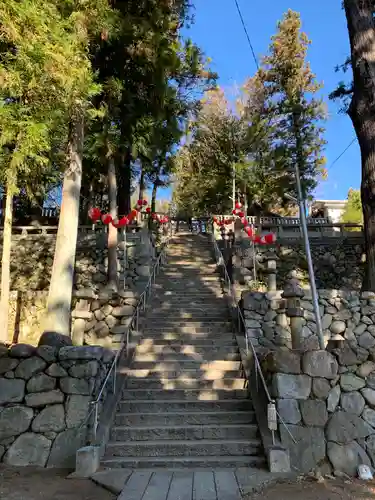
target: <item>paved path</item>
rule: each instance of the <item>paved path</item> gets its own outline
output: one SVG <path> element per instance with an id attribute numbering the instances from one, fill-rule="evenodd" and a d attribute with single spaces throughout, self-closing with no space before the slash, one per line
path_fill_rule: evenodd
<path id="1" fill-rule="evenodd" d="M 276 481 L 288 477 L 288 475 L 272 474 L 267 471 L 254 468 L 238 468 L 240 469 L 204 470 L 197 471 L 187 470 L 171 471 L 158 469 L 153 471 L 143 470 L 122 470 L 125 484 L 117 500 L 242 500 L 243 495 L 252 493 Z"/>

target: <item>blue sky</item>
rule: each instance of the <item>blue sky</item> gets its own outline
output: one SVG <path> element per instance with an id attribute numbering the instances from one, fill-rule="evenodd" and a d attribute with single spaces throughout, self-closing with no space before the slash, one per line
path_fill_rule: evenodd
<path id="1" fill-rule="evenodd" d="M 360 184 L 360 155 L 357 141 L 330 170 L 330 165 L 355 136 L 350 117 L 338 113 L 338 104 L 328 101 L 328 95 L 335 87 L 343 75 L 334 72 L 335 65 L 342 63 L 349 54 L 349 43 L 345 16 L 341 6 L 341 0 L 238 0 L 256 54 L 259 58 L 266 53 L 270 42 L 270 38 L 276 31 L 277 22 L 288 8 L 300 12 L 304 30 L 312 41 L 308 56 L 312 69 L 324 86 L 322 93 L 324 99 L 328 106 L 329 114 L 325 137 L 328 142 L 326 149 L 328 180 L 319 184 L 314 197 L 322 199 L 345 199 L 350 187 L 358 188 Z M 195 24 L 186 32 L 204 51 L 212 60 L 212 69 L 218 72 L 220 86 L 230 89 L 234 84 L 241 85 L 247 76 L 252 76 L 256 69 L 235 5 L 234 0 L 194 0 L 195 8 Z M 166 197 L 168 190 L 160 190 L 159 198 Z"/>

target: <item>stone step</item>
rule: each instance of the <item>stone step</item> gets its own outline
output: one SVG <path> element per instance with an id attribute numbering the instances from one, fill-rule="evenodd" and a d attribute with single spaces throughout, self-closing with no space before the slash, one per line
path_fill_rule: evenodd
<path id="1" fill-rule="evenodd" d="M 218 360 L 229 361 L 240 361 L 240 355 L 238 350 L 229 354 L 224 351 L 216 352 L 207 352 L 199 354 L 191 351 L 186 353 L 182 352 L 176 353 L 177 352 L 165 353 L 162 352 L 158 353 L 134 353 L 133 362 L 142 363 L 175 363 L 193 362 L 200 363 L 205 363 L 214 362 Z"/>
<path id="2" fill-rule="evenodd" d="M 153 426 L 116 426 L 112 428 L 110 440 L 126 442 L 131 441 L 175 440 L 226 440 L 224 439 L 233 440 L 250 440 L 258 438 L 258 429 L 257 425 L 251 424 L 230 424 L 226 423 L 225 425 L 215 426 L 209 424 L 205 425 Z"/>
<path id="3" fill-rule="evenodd" d="M 220 412 L 210 411 L 186 411 L 176 412 L 138 413 L 117 413 L 115 419 L 115 425 L 120 426 L 162 426 L 191 425 L 210 425 L 243 424 L 256 424 L 256 419 L 255 412 L 250 410 L 242 411 L 221 411 Z"/>
<path id="4" fill-rule="evenodd" d="M 165 469 L 183 469 L 198 470 L 233 469 L 245 467 L 255 467 L 260 469 L 265 467 L 265 460 L 263 456 L 257 456 L 252 456 L 205 456 L 195 457 L 191 456 L 179 457 L 140 457 L 130 458 L 120 457 L 106 458 L 101 462 L 104 468 L 109 468 L 144 469 L 153 470 L 158 468 Z"/>
<path id="5" fill-rule="evenodd" d="M 166 339 L 162 336 L 158 339 L 154 336 L 145 337 L 143 336 L 139 337 L 139 343 L 136 350 L 142 351 L 144 347 L 159 350 L 169 349 L 178 352 L 182 350 L 191 348 L 196 350 L 196 352 L 200 352 L 205 349 L 215 350 L 222 350 L 228 352 L 227 350 L 238 349 L 236 340 L 230 333 L 226 336 L 224 336 L 218 338 L 208 339 L 205 338 L 199 339 L 192 338 L 192 342 L 189 342 L 189 334 L 178 339 Z"/>
<path id="6" fill-rule="evenodd" d="M 164 320 L 161 318 L 152 323 L 144 318 L 141 319 L 140 324 L 144 326 L 143 331 L 146 331 L 152 328 L 152 330 L 159 329 L 172 330 L 177 328 L 181 329 L 190 328 L 190 331 L 194 331 L 215 332 L 225 332 L 233 330 L 232 322 L 228 321 L 211 321 L 207 320 L 197 321 L 193 319 L 189 320 L 190 319 L 178 320 L 180 319 L 171 320 L 167 317 L 166 316 Z"/>
<path id="7" fill-rule="evenodd" d="M 192 308 L 192 309 L 204 307 L 209 308 L 227 309 L 227 303 L 222 297 L 206 299 L 200 300 L 202 299 L 191 297 L 189 300 L 184 297 L 177 297 L 171 296 L 168 298 L 161 298 L 153 297 L 147 308 L 147 309 L 160 306 L 165 308 L 173 306 L 182 308 Z"/>
<path id="8" fill-rule="evenodd" d="M 233 346 L 237 345 L 232 333 L 220 333 L 216 335 L 210 333 L 203 337 L 204 334 L 198 333 L 167 332 L 156 331 L 154 332 L 132 332 L 132 336 L 131 338 L 133 342 L 143 342 L 143 340 L 154 345 L 159 344 L 181 346 L 189 344 L 195 346 L 208 346 L 220 348 L 225 348 L 225 346 Z M 112 343 L 121 343 L 124 334 L 111 335 Z"/>
<path id="9" fill-rule="evenodd" d="M 207 361 L 209 362 L 188 359 L 173 361 L 174 360 L 157 361 L 140 361 L 134 360 L 131 365 L 131 368 L 144 370 L 153 369 L 153 370 L 157 369 L 161 372 L 170 371 L 174 371 L 190 369 L 201 370 L 206 370 L 215 369 L 223 371 L 232 371 L 241 369 L 241 361 L 233 361 L 223 360 Z"/>
<path id="10" fill-rule="evenodd" d="M 222 290 L 213 292 L 206 289 L 202 290 L 201 289 L 189 290 L 185 290 L 173 291 L 169 290 L 153 289 L 152 299 L 156 299 L 167 300 L 172 297 L 184 300 L 212 300 L 221 298 L 222 299 L 224 298 L 224 294 Z"/>
<path id="11" fill-rule="evenodd" d="M 145 400 L 123 401 L 119 402 L 118 407 L 118 411 L 121 413 L 140 413 L 142 412 L 147 413 L 185 411 L 217 411 L 221 410 L 230 411 L 253 410 L 253 406 L 251 401 L 247 399 L 226 399 L 224 400 L 210 400 L 204 401 L 190 400 L 165 400 L 151 401 Z"/>
<path id="12" fill-rule="evenodd" d="M 204 369 L 200 367 L 197 369 L 190 369 L 181 365 L 176 369 L 168 369 L 169 367 L 154 366 L 148 369 L 118 367 L 118 372 L 125 375 L 142 380 L 156 380 L 171 380 L 181 378 L 204 380 L 220 380 L 228 378 L 235 378 L 239 376 L 241 372 L 237 369 L 229 370 L 220 368 Z"/>
<path id="13" fill-rule="evenodd" d="M 220 356 L 221 354 L 226 356 L 237 355 L 239 354 L 239 348 L 235 345 L 216 346 L 215 344 L 207 345 L 193 345 L 185 343 L 183 344 L 172 344 L 166 345 L 153 342 L 146 342 L 142 339 L 138 345 L 137 345 L 135 350 L 136 356 L 144 355 L 159 356 L 181 355 L 186 356 L 199 357 L 202 359 L 209 359 L 206 357 L 210 355 L 210 359 L 217 359 L 212 356 Z"/>
<path id="14" fill-rule="evenodd" d="M 106 448 L 106 458 L 117 456 L 128 457 L 151 457 L 174 456 L 184 457 L 185 456 L 230 456 L 257 455 L 262 452 L 262 445 L 260 439 L 244 440 L 198 440 L 194 441 L 186 440 L 172 441 L 165 440 L 153 441 L 143 442 L 145 441 L 122 442 L 118 441 L 114 442 L 110 441 Z"/>
<path id="15" fill-rule="evenodd" d="M 222 389 L 218 390 L 210 389 L 160 389 L 147 389 L 142 388 L 138 389 L 123 389 L 121 402 L 145 400 L 156 401 L 160 400 L 195 401 L 213 401 L 231 399 L 249 399 L 249 394 L 248 390 L 243 388 L 239 389 Z"/>
<path id="16" fill-rule="evenodd" d="M 229 378 L 210 380 L 193 379 L 186 377 L 181 377 L 173 379 L 163 377 L 161 380 L 155 379 L 145 379 L 133 377 L 127 377 L 125 384 L 125 388 L 130 389 L 179 389 L 224 390 L 230 390 L 243 389 L 247 387 L 247 380 L 243 378 Z"/>

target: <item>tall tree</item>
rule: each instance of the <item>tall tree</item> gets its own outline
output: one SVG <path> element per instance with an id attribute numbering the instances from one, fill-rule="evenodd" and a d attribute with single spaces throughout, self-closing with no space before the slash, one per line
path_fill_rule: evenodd
<path id="1" fill-rule="evenodd" d="M 342 95 L 352 91 L 352 97 L 349 105 L 348 112 L 353 124 L 360 145 L 362 170 L 361 195 L 363 211 L 364 229 L 367 263 L 366 279 L 363 284 L 364 290 L 375 291 L 375 99 L 375 35 L 374 4 L 373 0 L 343 0 L 348 28 L 351 52 L 351 65 L 353 73 L 353 84 L 350 89 L 340 88 L 338 94 Z"/>

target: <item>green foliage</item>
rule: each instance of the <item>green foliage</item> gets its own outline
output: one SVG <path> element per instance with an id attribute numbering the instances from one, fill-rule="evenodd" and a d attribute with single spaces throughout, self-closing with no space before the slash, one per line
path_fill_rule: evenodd
<path id="1" fill-rule="evenodd" d="M 341 222 L 346 223 L 359 224 L 363 224 L 363 213 L 362 208 L 361 195 L 359 190 L 350 189 L 348 193 L 347 202 L 346 208 L 341 217 Z"/>
<path id="2" fill-rule="evenodd" d="M 265 212 L 282 207 L 288 204 L 284 196 L 286 192 L 296 197 L 294 166 L 298 163 L 306 196 L 314 189 L 319 178 L 325 175 L 323 150 L 325 143 L 322 137 L 324 131 L 321 124 L 325 116 L 322 102 L 314 96 L 319 87 L 306 59 L 309 40 L 301 30 L 301 21 L 298 13 L 289 10 L 278 25 L 278 32 L 272 39 L 268 56 L 263 59 L 261 67 L 254 77 L 247 80 L 237 100 L 236 110 L 232 109 L 222 90 L 208 91 L 201 103 L 201 110 L 189 128 L 189 140 L 180 150 L 175 160 L 176 168 L 177 186 L 174 196 L 180 211 L 194 213 L 228 213 L 232 205 L 232 180 L 234 171 L 238 194 L 246 197 L 250 206 L 260 206 Z"/>

